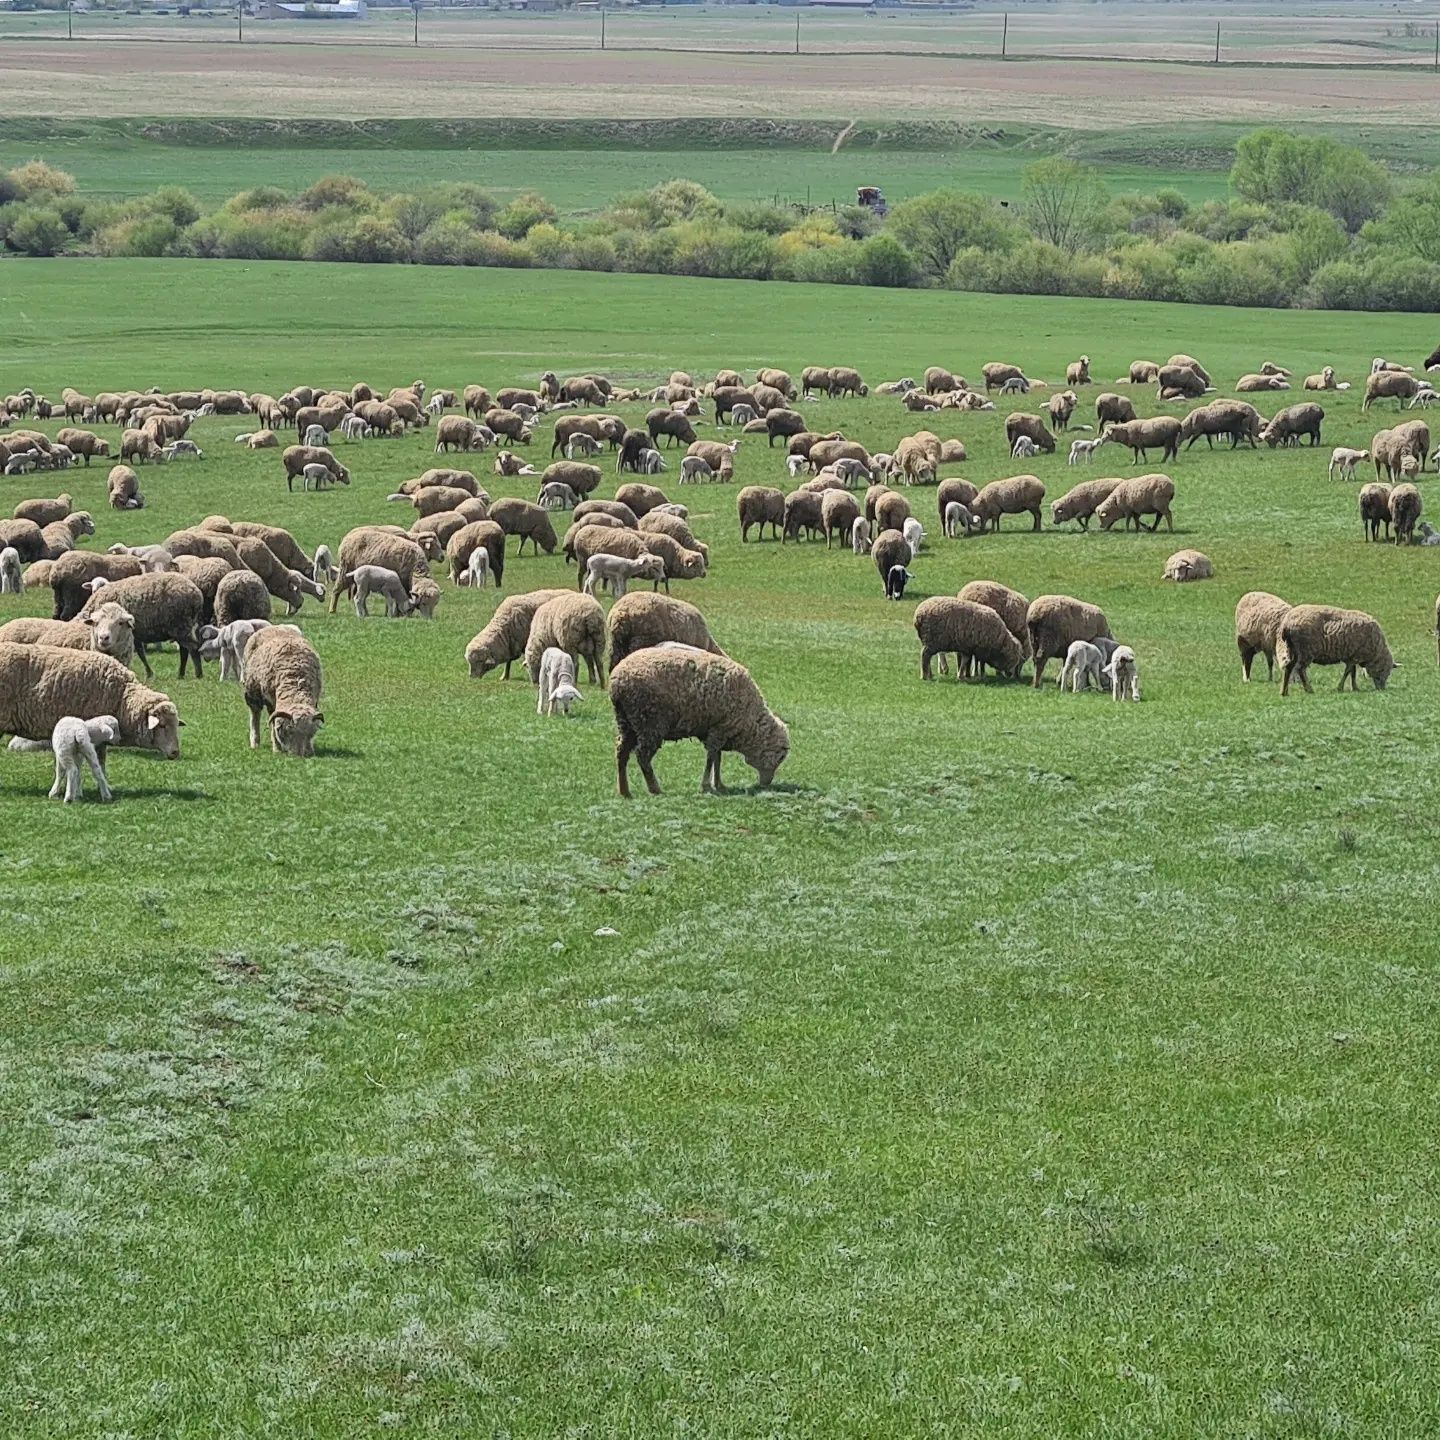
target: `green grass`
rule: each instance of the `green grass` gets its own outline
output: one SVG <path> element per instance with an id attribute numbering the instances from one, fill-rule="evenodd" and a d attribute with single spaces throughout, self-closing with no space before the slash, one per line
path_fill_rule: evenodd
<path id="1" fill-rule="evenodd" d="M 1353 488 L 1325 481 L 1322 453 L 1198 449 L 1178 461 L 1175 536 L 1013 530 L 961 543 L 939 539 L 931 491 L 911 495 L 932 534 L 905 604 L 886 604 L 869 562 L 818 547 L 738 544 L 732 487 L 679 491 L 714 559 L 709 579 L 682 587 L 792 727 L 793 751 L 772 794 L 700 798 L 696 746 L 662 751 L 663 798 L 615 798 L 609 706 L 593 689 L 573 722 L 541 722 L 524 682 L 468 681 L 461 652 L 496 600 L 450 588 L 433 624 L 301 614 L 327 669 L 326 726 L 313 763 L 249 752 L 238 690 L 157 667 L 188 723 L 180 763 L 115 753 L 116 806 L 50 804 L 45 757 L 4 755 L 0 1288 L 6 1435 L 775 1434 L 1197 1437 L 1428 1434 L 1435 1426 L 1434 974 L 1435 555 L 1361 543 Z M 1191 350 L 1228 382 L 1263 359 L 1360 378 L 1374 352 L 1416 360 L 1434 344 L 1434 318 L 1253 312 L 546 273 L 64 261 L 6 265 L 0 299 L 9 387 L 335 382 L 502 382 L 591 366 L 621 377 L 852 359 L 871 379 L 1008 357 L 1051 379 L 1081 350 L 1107 378 L 1138 356 Z M 1143 704 L 919 680 L 913 602 L 980 577 L 1094 599 L 1140 656 Z M 308 545 L 401 513 L 384 494 L 434 461 L 425 436 L 346 449 L 351 490 L 287 495 L 273 454 L 240 453 L 232 420 L 199 423 L 204 463 L 145 472 L 147 510 L 102 511 L 103 468 L 62 481 L 100 520 L 95 545 L 154 540 L 213 511 L 287 524 Z M 1238 682 L 1233 601 L 1254 587 L 1375 612 L 1402 663 L 1387 692 L 1337 696 L 1328 670 L 1311 697 Z M 893 399 L 807 407 L 810 416 L 878 447 L 919 426 Z M 977 483 L 1010 472 L 996 415 L 944 416 L 932 428 L 966 438 Z M 1327 398 L 1326 443 L 1365 443 L 1390 414 L 1361 417 L 1354 392 Z M 1185 588 L 1159 582 L 1163 558 L 1183 544 L 1207 551 L 1218 578 Z M 509 563 L 506 592 L 566 581 L 558 555 Z M 738 479 L 784 483 L 778 454 L 749 442 Z M 1053 457 L 1036 464 L 1053 495 L 1084 475 Z M 49 596 L 27 593 L 2 613 L 43 613 Z M 6 480 L 14 499 L 61 485 Z"/>

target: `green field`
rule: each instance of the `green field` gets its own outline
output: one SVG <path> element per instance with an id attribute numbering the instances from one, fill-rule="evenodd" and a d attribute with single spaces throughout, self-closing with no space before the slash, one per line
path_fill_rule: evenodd
<path id="1" fill-rule="evenodd" d="M 662 798 L 616 798 L 609 704 L 589 686 L 578 719 L 542 722 L 524 681 L 468 680 L 462 652 L 497 600 L 449 586 L 434 623 L 301 614 L 326 667 L 325 728 L 313 762 L 249 752 L 239 690 L 156 666 L 187 722 L 181 762 L 116 751 L 114 807 L 48 803 L 46 757 L 5 754 L 0 1049 L 4 1433 L 18 1437 L 480 1435 L 1424 1436 L 1435 1428 L 1434 937 L 1438 554 L 1362 544 L 1353 488 L 1324 478 L 1330 444 L 1365 444 L 1391 413 L 1360 415 L 1358 390 L 1327 397 L 1325 450 L 1182 454 L 1172 536 L 1022 530 L 960 542 L 940 539 L 930 491 L 910 495 L 931 534 L 904 604 L 886 603 L 870 562 L 816 545 L 739 544 L 732 486 L 673 490 L 713 554 L 709 578 L 680 586 L 791 727 L 792 752 L 772 793 L 701 797 L 695 745 L 661 752 Z M 853 361 L 874 381 L 1006 357 L 1051 380 L 1083 350 L 1101 381 L 1183 347 L 1229 384 L 1265 359 L 1360 380 L 1377 352 L 1416 363 L 1437 341 L 1434 317 L 1283 313 L 553 273 L 60 260 L 3 267 L 4 388 L 371 383 L 496 384 L 595 367 L 617 378 Z M 205 462 L 145 471 L 146 510 L 103 510 L 104 469 L 4 482 L 10 500 L 65 488 L 97 515 L 95 545 L 156 540 L 212 512 L 288 525 L 307 547 L 401 513 L 384 495 L 434 461 L 427 435 L 345 448 L 350 490 L 287 495 L 275 456 L 234 447 L 235 420 L 198 422 Z M 1140 657 L 1143 704 L 919 679 L 913 603 L 978 577 L 1095 600 Z M 1402 663 L 1386 692 L 1337 695 L 1327 670 L 1310 696 L 1239 681 L 1231 610 L 1250 588 L 1371 610 Z M 920 426 L 892 398 L 805 406 L 807 417 L 880 448 Z M 924 418 L 968 443 L 976 483 L 1012 472 L 996 414 Z M 1218 578 L 1182 588 L 1159 581 L 1164 557 L 1184 544 L 1209 553 Z M 574 580 L 558 555 L 508 561 L 505 593 Z M 748 441 L 738 480 L 786 484 L 778 452 Z M 1062 455 L 1033 462 L 1053 495 L 1105 468 L 1068 470 Z M 0 601 L 0 615 L 49 612 L 48 592 Z"/>

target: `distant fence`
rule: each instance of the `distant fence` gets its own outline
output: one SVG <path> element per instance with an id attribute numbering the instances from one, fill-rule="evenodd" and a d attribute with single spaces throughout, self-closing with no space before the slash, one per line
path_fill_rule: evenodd
<path id="1" fill-rule="evenodd" d="M 1191 14 L 1161 5 L 1058 7 L 1022 12 L 987 10 L 933 13 L 896 8 L 830 10 L 821 7 L 772 5 L 688 5 L 569 9 L 543 13 L 422 5 L 371 10 L 363 18 L 259 19 L 234 7 L 194 9 L 186 16 L 160 5 L 138 13 L 104 10 L 0 11 L 0 41 L 148 42 L 405 47 L 465 50 L 598 50 L 737 54 L 891 54 L 967 58 L 1115 60 L 1208 64 L 1422 67 L 1440 69 L 1440 20 L 1388 12 L 1360 16 L 1322 11 L 1313 14 L 1285 13 L 1280 6 L 1250 14 Z"/>

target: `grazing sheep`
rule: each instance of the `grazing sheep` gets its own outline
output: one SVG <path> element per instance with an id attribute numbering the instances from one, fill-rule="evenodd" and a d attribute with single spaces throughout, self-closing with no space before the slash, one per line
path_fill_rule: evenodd
<path id="1" fill-rule="evenodd" d="M 179 717 L 170 698 L 143 685 L 122 662 L 102 653 L 37 645 L 0 645 L 0 735 L 12 735 L 31 740 L 47 740 L 58 721 L 70 715 L 85 719 L 103 715 L 114 716 L 119 722 L 119 745 L 157 750 L 166 759 L 180 758 Z"/>
<path id="2" fill-rule="evenodd" d="M 1098 395 L 1095 402 L 1096 423 L 1102 429 L 1108 424 L 1131 422 L 1137 418 L 1133 402 L 1128 398 L 1109 391 Z"/>
<path id="3" fill-rule="evenodd" d="M 553 715 L 560 701 L 558 695 L 562 688 L 572 692 L 578 699 L 579 693 L 575 683 L 575 660 L 563 650 L 553 646 L 547 648 L 541 657 L 538 679 L 537 713 L 543 715 Z M 566 703 L 564 712 L 568 717 L 570 705 Z"/>
<path id="4" fill-rule="evenodd" d="M 748 531 L 753 525 L 759 528 L 759 538 L 763 539 L 763 530 L 767 524 L 771 527 L 775 538 L 781 538 L 781 530 L 785 517 L 785 495 L 777 488 L 761 486 L 747 486 L 740 490 L 737 498 L 742 544 L 748 539 Z"/>
<path id="5" fill-rule="evenodd" d="M 892 529 L 903 532 L 905 523 L 911 518 L 911 508 L 905 497 L 893 491 L 885 490 L 872 500 L 867 492 L 866 503 L 866 513 L 880 531 Z"/>
<path id="6" fill-rule="evenodd" d="M 259 618 L 269 620 L 272 612 L 271 595 L 264 581 L 252 571 L 243 569 L 229 572 L 220 582 L 215 591 L 213 610 L 215 626 L 222 629 L 234 621 Z"/>
<path id="7" fill-rule="evenodd" d="M 303 433 L 302 444 L 313 447 L 329 447 L 329 433 L 322 424 L 315 423 L 307 426 Z"/>
<path id="8" fill-rule="evenodd" d="M 603 449 L 603 442 L 594 436 L 584 432 L 576 432 L 567 439 L 564 448 L 565 458 L 570 461 L 585 460 L 601 453 Z"/>
<path id="9" fill-rule="evenodd" d="M 1254 449 L 1265 422 L 1257 410 L 1246 402 L 1228 399 L 1220 399 L 1190 411 L 1181 422 L 1180 439 L 1185 440 L 1187 450 L 1202 436 L 1207 440 L 1207 448 L 1213 448 L 1213 439 L 1218 436 L 1228 436 L 1233 450 L 1243 440 L 1248 440 Z"/>
<path id="10" fill-rule="evenodd" d="M 1082 529 L 1088 530 L 1090 519 L 1098 508 L 1122 482 L 1118 477 L 1109 477 L 1080 483 L 1051 503 L 1052 524 L 1059 525 L 1072 520 L 1078 521 Z"/>
<path id="11" fill-rule="evenodd" d="M 811 539 L 818 538 L 823 529 L 823 494 L 801 489 L 793 492 L 784 499 L 784 517 L 781 535 L 781 545 L 790 540 L 798 540 L 803 529 Z"/>
<path id="12" fill-rule="evenodd" d="M 1133 525 L 1137 532 L 1142 529 L 1142 516 L 1154 514 L 1155 519 L 1149 531 L 1156 532 L 1163 518 L 1171 532 L 1174 528 L 1171 507 L 1175 491 L 1173 479 L 1162 474 L 1150 474 L 1125 479 L 1097 506 L 1095 514 L 1103 530 L 1109 531 L 1116 521 L 1123 519 L 1127 530 Z"/>
<path id="13" fill-rule="evenodd" d="M 1037 476 L 1021 475 L 991 482 L 975 495 L 969 507 L 981 535 L 992 527 L 998 534 L 1001 514 L 1030 514 L 1033 519 L 1033 530 L 1038 532 L 1042 528 L 1041 508 L 1046 488 Z"/>
<path id="14" fill-rule="evenodd" d="M 302 477 L 306 466 L 314 464 L 323 465 L 332 479 L 347 486 L 351 483 L 348 469 L 340 463 L 327 448 L 296 445 L 286 448 L 282 453 L 282 465 L 285 471 L 288 491 L 293 491 L 293 479 Z"/>
<path id="15" fill-rule="evenodd" d="M 987 664 L 1003 677 L 1018 678 L 1023 667 L 1024 654 L 997 611 L 971 600 L 945 597 L 931 597 L 916 607 L 914 626 L 921 643 L 921 673 L 924 680 L 931 680 L 931 659 L 939 655 L 944 669 L 944 656 L 953 653 L 956 658 L 956 681 L 974 674 L 980 679 Z"/>
<path id="16" fill-rule="evenodd" d="M 1380 526 L 1384 524 L 1386 540 L 1390 540 L 1390 505 L 1391 487 L 1378 483 L 1371 483 L 1362 487 L 1358 494 L 1359 510 L 1363 530 L 1370 542 L 1378 541 Z"/>
<path id="17" fill-rule="evenodd" d="M 869 553 L 871 546 L 871 524 L 862 516 L 857 516 L 851 525 L 851 541 L 853 554 L 858 556 Z"/>
<path id="18" fill-rule="evenodd" d="M 903 600 L 906 586 L 915 576 L 902 564 L 892 565 L 886 575 L 885 584 L 886 598 L 892 600 Z"/>
<path id="19" fill-rule="evenodd" d="M 260 744 L 260 718 L 262 710 L 270 711 L 269 726 L 273 752 L 305 758 L 314 756 L 314 737 L 326 718 L 318 709 L 323 682 L 321 663 L 311 644 L 294 628 L 270 626 L 252 637 L 246 648 L 242 684 L 244 699 L 249 711 L 249 739 L 252 750 Z"/>
<path id="20" fill-rule="evenodd" d="M 627 507 L 637 519 L 660 505 L 670 503 L 664 491 L 654 486 L 632 482 L 621 486 L 617 489 L 615 498 L 617 502 Z"/>
<path id="21" fill-rule="evenodd" d="M 942 523 L 943 533 L 946 538 L 963 538 L 969 534 L 974 523 L 974 519 L 969 509 L 958 501 L 951 501 L 945 506 Z"/>
<path id="22" fill-rule="evenodd" d="M 142 564 L 130 555 L 112 555 L 73 550 L 54 560 L 50 574 L 50 584 L 54 598 L 53 617 L 59 621 L 77 618 L 91 594 L 88 588 L 97 578 L 112 582 L 142 574 Z"/>
<path id="23" fill-rule="evenodd" d="M 975 580 L 967 583 L 959 592 L 957 598 L 989 608 L 997 614 L 1015 639 L 1023 657 L 1029 658 L 1030 646 L 1027 625 L 1029 602 L 1023 594 L 997 582 L 986 580 Z"/>
<path id="24" fill-rule="evenodd" d="M 187 662 L 192 663 L 196 680 L 203 677 L 198 631 L 205 610 L 205 598 L 199 587 L 187 576 L 170 572 L 154 572 L 119 578 L 92 592 L 77 616 L 82 622 L 103 605 L 118 605 L 131 616 L 135 655 L 140 659 L 147 679 L 155 677 L 145 646 L 174 641 L 180 651 L 180 678 L 185 677 Z"/>
<path id="25" fill-rule="evenodd" d="M 1006 442 L 1013 452 L 1017 440 L 1023 436 L 1029 439 L 1044 453 L 1053 454 L 1056 448 L 1055 439 L 1040 416 L 1024 412 L 1015 412 L 1006 417 L 1005 426 Z"/>
<path id="26" fill-rule="evenodd" d="M 840 459 L 849 458 L 858 460 L 869 468 L 874 468 L 873 461 L 863 445 L 853 441 L 821 439 L 815 441 L 809 448 L 807 455 L 812 472 L 817 474 L 826 469 L 831 469 Z"/>
<path id="27" fill-rule="evenodd" d="M 23 594 L 25 589 L 21 558 L 18 551 L 12 546 L 7 545 L 0 552 L 0 594 Z"/>
<path id="28" fill-rule="evenodd" d="M 463 577 L 470 572 L 470 561 L 476 550 L 483 549 L 487 555 L 486 567 L 497 588 L 503 583 L 506 533 L 493 521 L 471 521 L 451 535 L 445 545 L 445 556 L 450 577 L 453 583 L 460 585 Z"/>
<path id="29" fill-rule="evenodd" d="M 408 613 L 411 607 L 410 596 L 405 585 L 394 571 L 375 565 L 361 565 L 350 572 L 346 578 L 346 583 L 352 596 L 357 617 L 368 618 L 368 597 L 375 592 L 384 596 L 387 618 L 398 618 Z"/>
<path id="30" fill-rule="evenodd" d="M 1360 450 L 1344 447 L 1336 447 L 1332 452 L 1327 472 L 1327 477 L 1334 480 L 1337 470 L 1342 480 L 1353 481 L 1355 477 L 1355 468 L 1360 462 L 1370 459 L 1371 453 L 1369 449 Z"/>
<path id="31" fill-rule="evenodd" d="M 716 654 L 724 653 L 714 640 L 700 611 L 686 602 L 662 595 L 640 592 L 624 596 L 612 607 L 607 623 L 610 646 L 612 671 L 631 653 L 667 642 L 677 642 Z"/>
<path id="32" fill-rule="evenodd" d="M 863 520 L 855 497 L 846 490 L 828 490 L 821 495 L 821 516 L 827 549 L 831 548 L 833 540 L 837 535 L 843 545 L 847 536 L 852 538 L 856 520 Z"/>
<path id="33" fill-rule="evenodd" d="M 1262 653 L 1267 661 L 1269 679 L 1273 679 L 1276 650 L 1281 623 L 1291 608 L 1282 598 L 1267 592 L 1255 591 L 1242 596 L 1235 609 L 1235 633 L 1242 666 L 1242 679 L 1249 684 L 1254 656 Z"/>
<path id="34" fill-rule="evenodd" d="M 1162 579 L 1171 580 L 1182 583 L 1213 578 L 1213 567 L 1211 561 L 1202 553 L 1195 550 L 1187 549 L 1177 552 L 1169 557 L 1162 572 Z"/>
<path id="35" fill-rule="evenodd" d="M 1096 641 L 1099 637 L 1111 637 L 1109 622 L 1100 608 L 1069 596 L 1045 595 L 1033 600 L 1027 610 L 1026 625 L 1034 667 L 1034 688 L 1041 688 L 1044 669 L 1050 658 L 1062 658 L 1074 640 Z"/>
<path id="36" fill-rule="evenodd" d="M 923 542 L 925 533 L 920 521 L 912 516 L 906 518 L 900 528 L 907 544 L 910 548 L 912 559 L 917 558 Z"/>
<path id="37" fill-rule="evenodd" d="M 218 659 L 220 664 L 220 681 L 243 681 L 244 655 L 250 639 L 262 630 L 270 627 L 270 622 L 259 617 L 232 621 L 223 628 L 207 627 L 202 631 L 202 651 L 207 659 Z"/>
<path id="38" fill-rule="evenodd" d="M 348 575 L 360 565 L 377 564 L 396 572 L 408 589 L 417 575 L 429 575 L 429 563 L 424 548 L 417 540 L 383 527 L 363 526 L 352 530 L 341 540 L 335 584 L 330 591 L 329 613 L 335 613 L 342 590 L 349 593 Z M 497 574 L 497 585 L 503 578 L 503 573 Z M 497 535 L 502 533 L 494 526 Z"/>
<path id="39" fill-rule="evenodd" d="M 981 366 L 986 392 L 999 388 L 1003 390 L 1009 385 L 1011 393 L 1018 390 L 1021 394 L 1029 390 L 1030 384 L 1020 367 L 1002 362 L 991 362 Z"/>
<path id="40" fill-rule="evenodd" d="M 14 548 L 24 564 L 43 558 L 54 558 L 46 556 L 46 545 L 42 528 L 30 519 L 0 521 L 0 546 Z"/>
<path id="41" fill-rule="evenodd" d="M 676 444 L 692 445 L 697 439 L 693 426 L 688 418 L 669 408 L 659 407 L 650 411 L 646 417 L 646 429 L 653 445 L 663 434 L 672 446 Z M 717 401 L 717 422 L 719 417 Z"/>
<path id="42" fill-rule="evenodd" d="M 1170 357 L 1166 364 L 1167 366 L 1188 368 L 1201 380 L 1206 387 L 1213 387 L 1213 381 L 1210 372 L 1197 360 L 1188 354 L 1178 353 Z M 1166 367 L 1161 366 L 1161 372 Z M 1162 377 L 1156 375 L 1157 380 Z"/>
<path id="43" fill-rule="evenodd" d="M 1136 461 L 1148 460 L 1148 449 L 1161 448 L 1163 459 L 1177 459 L 1183 423 L 1173 416 L 1160 416 L 1147 419 L 1121 423 L 1111 426 L 1101 438 L 1104 442 L 1120 444 L 1130 448 Z"/>
<path id="44" fill-rule="evenodd" d="M 508 535 L 518 537 L 517 555 L 522 554 L 525 541 L 530 540 L 533 553 L 553 554 L 558 543 L 548 510 L 531 502 L 513 497 L 502 497 L 490 506 L 488 518 Z"/>
<path id="45" fill-rule="evenodd" d="M 1105 664 L 1105 660 L 1099 648 L 1090 642 L 1077 640 L 1068 647 L 1059 680 L 1060 692 L 1064 692 L 1068 679 L 1072 693 L 1077 694 L 1084 689 L 1093 688 L 1098 692 L 1102 690 L 1102 670 Z"/>
<path id="46" fill-rule="evenodd" d="M 584 658 L 589 681 L 604 688 L 605 618 L 603 608 L 591 595 L 568 593 L 544 603 L 534 614 L 524 654 L 526 670 L 532 683 L 538 683 L 540 662 L 545 650 L 553 646 L 575 658 Z"/>
<path id="47" fill-rule="evenodd" d="M 471 678 L 480 679 L 491 670 L 503 666 L 503 678 L 508 680 L 512 664 L 524 656 L 535 614 L 547 601 L 573 593 L 567 590 L 545 589 L 507 598 L 500 603 L 489 622 L 466 646 L 465 656 Z M 628 596 L 627 603 L 638 597 Z"/>
<path id="48" fill-rule="evenodd" d="M 1339 687 L 1342 691 L 1348 678 L 1353 690 L 1358 690 L 1357 670 L 1363 667 L 1377 690 L 1383 690 L 1396 664 L 1378 622 L 1365 612 L 1309 604 L 1292 607 L 1280 622 L 1275 656 L 1282 667 L 1282 696 L 1288 695 L 1292 679 L 1298 677 L 1307 694 L 1312 690 L 1307 673 L 1311 665 L 1344 665 Z"/>
<path id="49" fill-rule="evenodd" d="M 758 788 L 768 786 L 789 752 L 789 730 L 769 709 L 748 671 L 727 657 L 686 649 L 651 648 L 622 660 L 611 675 L 611 697 L 617 721 L 617 781 L 620 797 L 629 799 L 628 764 L 634 754 L 652 795 L 660 791 L 651 763 L 664 742 L 695 737 L 703 743 L 707 755 L 700 788 L 722 790 L 721 762 L 724 751 L 737 751 L 758 774 Z"/>
<path id="50" fill-rule="evenodd" d="M 52 733 L 50 746 L 55 757 L 55 777 L 48 798 L 62 798 L 65 805 L 81 800 L 83 787 L 82 763 L 89 768 L 95 779 L 101 802 L 109 802 L 113 797 L 104 766 L 107 747 L 120 742 L 120 726 L 116 716 L 104 715 L 87 720 L 65 716 L 57 722 Z"/>
<path id="51" fill-rule="evenodd" d="M 135 471 L 129 466 L 117 465 L 110 471 L 107 483 L 108 501 L 112 508 L 121 509 L 134 509 L 143 508 L 144 500 L 140 492 L 138 478 Z"/>
<path id="52" fill-rule="evenodd" d="M 572 517 L 575 524 L 600 516 L 611 518 L 625 528 L 634 529 L 638 527 L 638 518 L 628 506 L 613 500 L 592 500 L 584 500 L 576 507 Z"/>
<path id="53" fill-rule="evenodd" d="M 1321 426 L 1326 414 L 1320 404 L 1308 402 L 1292 406 L 1275 414 L 1261 432 L 1261 437 L 1270 448 L 1283 444 L 1296 444 L 1301 436 L 1308 436 L 1312 445 L 1319 445 L 1321 441 Z"/>
<path id="54" fill-rule="evenodd" d="M 886 598 L 903 598 L 903 581 L 898 595 L 892 594 L 891 570 L 898 568 L 904 570 L 911 559 L 910 548 L 899 530 L 882 529 L 871 546 L 871 555 L 881 580 Z"/>
<path id="55" fill-rule="evenodd" d="M 1102 673 L 1110 680 L 1112 699 L 1117 702 L 1127 698 L 1137 703 L 1141 698 L 1138 677 L 1138 667 L 1135 654 L 1131 646 L 1121 645 L 1116 647 Z"/>
<path id="56" fill-rule="evenodd" d="M 590 556 L 585 563 L 584 595 L 594 595 L 597 588 L 608 588 L 615 598 L 626 595 L 628 582 L 632 580 L 651 580 L 655 590 L 666 577 L 663 557 L 650 552 L 633 559 L 617 555 L 599 553 Z"/>
<path id="57" fill-rule="evenodd" d="M 561 482 L 551 482 L 541 485 L 537 502 L 545 509 L 573 510 L 579 502 L 575 491 Z"/>
<path id="58" fill-rule="evenodd" d="M 1384 369 L 1373 372 L 1367 377 L 1362 404 L 1362 413 L 1368 410 L 1376 399 L 1396 399 L 1398 408 L 1403 408 L 1403 402 L 1414 398 L 1421 388 L 1421 383 L 1412 375 L 1402 371 Z"/>
<path id="59" fill-rule="evenodd" d="M 714 479 L 714 471 L 703 457 L 688 455 L 681 460 L 679 484 L 698 483 L 708 483 Z"/>
<path id="60" fill-rule="evenodd" d="M 1422 512 L 1423 502 L 1418 488 L 1414 484 L 1405 483 L 1396 486 L 1391 490 L 1389 498 L 1390 519 L 1394 534 L 1395 545 L 1407 545 L 1413 543 L 1414 530 Z"/>

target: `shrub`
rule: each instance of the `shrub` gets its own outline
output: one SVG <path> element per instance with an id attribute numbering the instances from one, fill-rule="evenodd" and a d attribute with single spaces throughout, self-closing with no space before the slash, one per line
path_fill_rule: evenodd
<path id="1" fill-rule="evenodd" d="M 797 282 L 825 284 L 861 284 L 860 246 L 855 242 L 842 240 L 838 246 L 797 251 L 786 260 L 782 272 L 785 277 Z"/>
<path id="2" fill-rule="evenodd" d="M 860 284 L 896 288 L 912 286 L 917 282 L 919 273 L 913 257 L 894 237 L 886 234 L 871 235 L 860 243 L 858 261 Z"/>
<path id="3" fill-rule="evenodd" d="M 909 251 L 923 271 L 937 280 L 946 277 L 957 255 L 969 249 L 1004 253 L 1020 240 L 1020 227 L 986 197 L 957 191 L 942 191 L 903 202 L 893 209 L 886 224 L 889 232 Z"/>
<path id="4" fill-rule="evenodd" d="M 728 223 L 741 229 L 757 231 L 773 236 L 781 235 L 790 227 L 791 215 L 779 207 L 762 203 L 731 205 L 725 212 L 725 218 Z"/>
<path id="5" fill-rule="evenodd" d="M 71 194 L 77 189 L 73 176 L 36 159 L 9 171 L 6 178 L 14 189 L 18 197 L 27 199 L 57 197 Z"/>
<path id="6" fill-rule="evenodd" d="M 354 177 L 341 175 L 323 177 L 300 195 L 297 202 L 304 209 L 318 211 L 331 207 L 339 207 L 348 210 L 366 210 L 375 208 L 378 202 L 375 197 L 361 181 Z"/>
<path id="7" fill-rule="evenodd" d="M 406 263 L 412 258 L 412 244 L 392 222 L 379 216 L 362 215 L 350 222 L 313 231 L 307 238 L 305 249 L 306 258 L 318 260 L 332 260 L 356 263 Z"/>
<path id="8" fill-rule="evenodd" d="M 121 219 L 95 232 L 94 247 L 96 254 L 117 258 L 152 258 L 165 256 L 171 252 L 180 236 L 180 229 L 168 215 L 152 214 Z"/>
<path id="9" fill-rule="evenodd" d="M 495 216 L 495 229 L 504 237 L 511 240 L 522 240 L 534 226 L 541 223 L 553 223 L 557 217 L 557 210 L 539 194 L 525 193 L 517 197 Z"/>
<path id="10" fill-rule="evenodd" d="M 145 207 L 151 211 L 168 217 L 176 226 L 183 227 L 194 223 L 202 213 L 200 203 L 189 191 L 177 186 L 162 187 L 143 199 Z"/>
<path id="11" fill-rule="evenodd" d="M 70 240 L 71 234 L 59 212 L 53 208 L 37 205 L 24 205 L 8 224 L 6 240 L 11 249 L 33 257 L 50 257 L 59 253 Z"/>
<path id="12" fill-rule="evenodd" d="M 691 180 L 675 179 L 656 186 L 647 194 L 649 205 L 659 224 L 669 224 L 696 220 L 719 221 L 725 211 L 721 202 L 703 186 Z"/>

